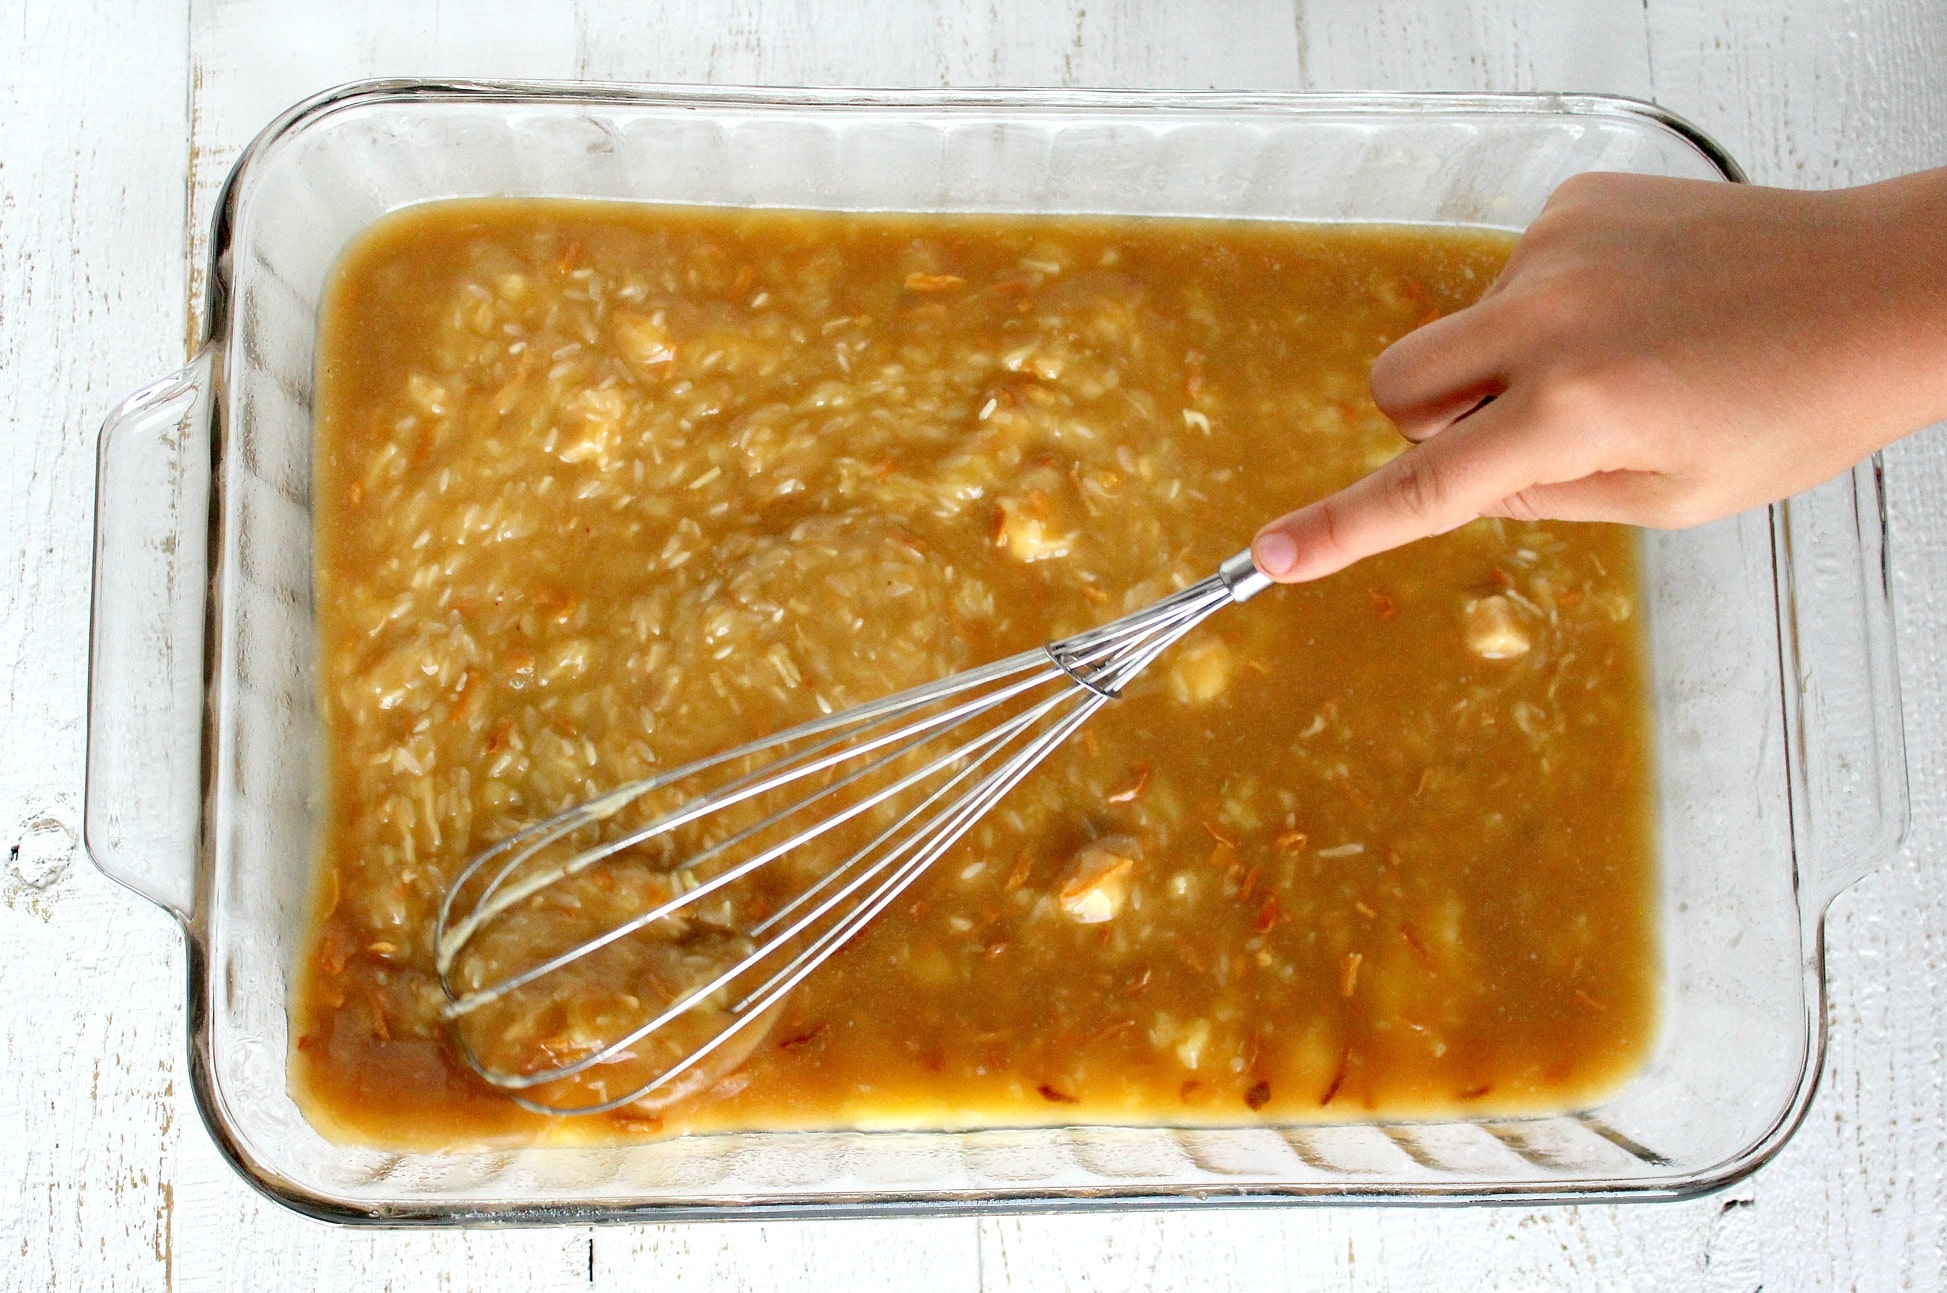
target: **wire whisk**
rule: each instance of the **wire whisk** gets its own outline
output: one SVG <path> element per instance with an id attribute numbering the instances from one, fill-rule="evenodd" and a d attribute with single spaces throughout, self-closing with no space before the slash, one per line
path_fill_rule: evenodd
<path id="1" fill-rule="evenodd" d="M 890 905 L 1043 760 L 1167 649 L 1224 605 L 1247 600 L 1270 584 L 1244 551 L 1221 563 L 1217 573 L 1119 619 L 1054 643 L 836 713 L 611 791 L 517 832 L 470 859 L 443 894 L 436 925 L 436 965 L 457 1049 L 471 1068 L 526 1109 L 551 1114 L 658 1108 L 721 1080 L 752 1052 L 782 998 Z M 589 872 L 599 884 L 562 884 Z"/>

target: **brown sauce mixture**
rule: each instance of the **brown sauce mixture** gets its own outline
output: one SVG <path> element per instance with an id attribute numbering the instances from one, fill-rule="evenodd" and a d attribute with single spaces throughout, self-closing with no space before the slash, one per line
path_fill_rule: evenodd
<path id="1" fill-rule="evenodd" d="M 1478 296 L 1513 242 L 1485 230 L 1134 220 L 705 211 L 568 202 L 476 201 L 423 206 L 385 219 L 344 255 L 322 313 L 316 443 L 317 589 L 330 780 L 313 936 L 294 1003 L 293 1085 L 313 1122 L 336 1138 L 412 1147 L 737 1128 L 1287 1122 L 1562 1110 L 1592 1101 L 1632 1074 L 1652 1039 L 1655 987 L 1651 794 L 1634 538 L 1614 527 L 1485 522 L 1218 614 L 1049 760 L 893 906 L 681 1094 L 596 1118 L 549 1119 L 518 1110 L 458 1061 L 433 970 L 432 920 L 443 890 L 471 854 L 565 805 L 755 736 L 1098 624 L 1211 572 L 1267 519 L 1350 481 L 1402 448 L 1365 393 L 1369 362 L 1393 338 Z M 470 1041 L 515 1066 L 588 1053 L 660 952 L 581 968 L 471 1023 Z M 481 943 L 488 962 L 654 900 L 653 857 L 576 876 Z"/>

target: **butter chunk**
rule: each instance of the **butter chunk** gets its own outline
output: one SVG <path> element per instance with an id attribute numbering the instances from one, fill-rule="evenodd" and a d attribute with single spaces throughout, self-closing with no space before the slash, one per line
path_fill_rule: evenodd
<path id="1" fill-rule="evenodd" d="M 1113 919 L 1126 905 L 1133 882 L 1135 865 L 1141 856 L 1140 844 L 1130 836 L 1106 836 L 1087 844 L 1076 853 L 1063 883 L 1056 895 L 1058 906 L 1070 919 L 1082 924 L 1098 924 Z"/>
<path id="2" fill-rule="evenodd" d="M 1222 641 L 1210 640 L 1200 642 L 1183 649 L 1171 667 L 1169 681 L 1171 695 L 1180 703 L 1204 704 L 1215 700 L 1227 690 L 1234 671 L 1234 658 L 1229 648 Z"/>
<path id="3" fill-rule="evenodd" d="M 1001 499 L 998 544 L 1012 557 L 1023 562 L 1032 562 L 1066 556 L 1072 548 L 1074 535 L 1053 521 L 1047 498 L 1037 490 L 1022 498 Z"/>
<path id="4" fill-rule="evenodd" d="M 1470 650 L 1484 659 L 1497 660 L 1516 658 L 1528 652 L 1531 646 L 1530 639 L 1518 616 L 1514 605 L 1507 597 L 1496 594 L 1468 602 L 1463 613 L 1466 641 Z"/>
<path id="5" fill-rule="evenodd" d="M 645 369 L 673 362 L 675 355 L 667 329 L 656 317 L 630 311 L 616 311 L 612 317 L 618 348 L 630 364 Z"/>

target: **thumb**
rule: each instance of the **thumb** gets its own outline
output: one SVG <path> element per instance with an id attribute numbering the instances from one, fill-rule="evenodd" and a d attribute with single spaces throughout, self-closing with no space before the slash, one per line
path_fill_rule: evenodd
<path id="1" fill-rule="evenodd" d="M 1583 475 L 1548 460 L 1546 445 L 1520 415 L 1515 402 L 1504 395 L 1339 492 L 1278 519 L 1262 529 L 1251 545 L 1255 562 L 1265 574 L 1284 583 L 1323 577 L 1373 554 L 1458 527 L 1530 487 Z"/>

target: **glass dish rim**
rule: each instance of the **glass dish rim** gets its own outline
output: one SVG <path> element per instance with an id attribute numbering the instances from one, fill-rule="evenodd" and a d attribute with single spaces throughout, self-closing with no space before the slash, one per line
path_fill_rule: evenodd
<path id="1" fill-rule="evenodd" d="M 286 135 L 337 112 L 378 103 L 529 102 L 775 109 L 795 107 L 865 111 L 935 110 L 944 112 L 1089 110 L 1150 115 L 1173 111 L 1195 114 L 1303 109 L 1322 116 L 1327 108 L 1358 115 L 1561 115 L 1633 119 L 1656 126 L 1686 143 L 1729 183 L 1749 183 L 1747 175 L 1728 150 L 1694 123 L 1652 101 L 1621 95 L 1543 91 L 1352 91 L 1025 87 L 914 88 L 741 86 L 717 84 L 470 78 L 368 78 L 339 84 L 299 101 L 267 123 L 240 152 L 217 195 L 212 222 L 200 347 L 226 334 L 231 312 L 223 261 L 234 234 L 239 199 L 259 159 Z"/>
<path id="2" fill-rule="evenodd" d="M 971 1215 L 1314 1203 L 1420 1205 L 1659 1201 L 1696 1197 L 1732 1185 L 1776 1155 L 1803 1120 L 1822 1071 L 1825 1046 L 1823 906 L 1802 912 L 1808 1015 L 1804 1070 L 1793 1096 L 1767 1131 L 1711 1169 L 1672 1180 L 1592 1187 L 1585 1183 L 1305 1184 L 1236 1187 L 1144 1185 L 1061 1194 L 1044 1187 L 840 1195 L 803 1199 L 477 1204 L 357 1204 L 301 1186 L 254 1158 L 233 1133 L 226 1099 L 214 1073 L 209 963 L 211 855 L 205 828 L 197 848 L 195 902 L 185 917 L 190 1076 L 199 1115 L 225 1158 L 259 1193 L 318 1220 L 361 1226 L 417 1226 L 630 1223 L 650 1220 L 759 1219 Z M 1743 171 L 1719 143 L 1677 114 L 1645 100 L 1602 94 L 1009 88 L 943 89 L 804 88 L 505 80 L 385 78 L 349 82 L 304 99 L 273 119 L 239 155 L 217 196 L 209 252 L 200 350 L 211 357 L 211 570 L 221 561 L 228 403 L 222 360 L 234 339 L 228 261 L 241 205 L 260 160 L 284 138 L 337 112 L 379 104 L 498 103 L 775 111 L 788 108 L 897 113 L 1125 114 L 1146 119 L 1278 112 L 1308 116 L 1577 116 L 1635 120 L 1682 140 L 1727 182 L 1747 182 Z M 206 604 L 204 695 L 217 686 L 225 608 L 214 586 Z M 210 806 L 213 712 L 206 707 L 203 786 L 206 812 Z M 1774 588 L 1788 596 L 1778 551 L 1783 519 L 1772 510 Z M 1382 1129 L 1419 1125 L 1408 1119 L 1362 1124 Z M 1804 866 L 1795 837 L 1791 847 L 1795 876 Z"/>

